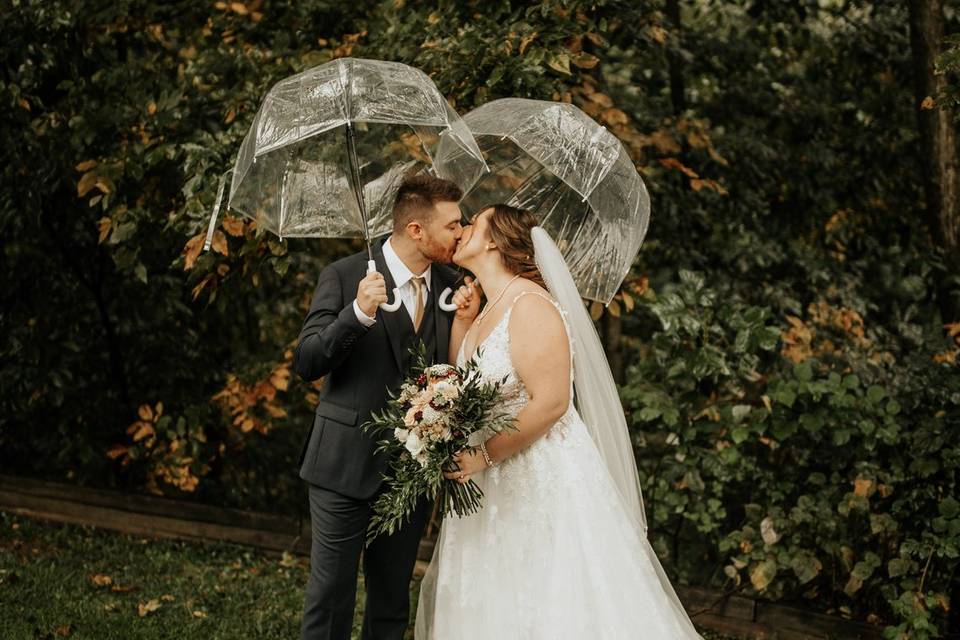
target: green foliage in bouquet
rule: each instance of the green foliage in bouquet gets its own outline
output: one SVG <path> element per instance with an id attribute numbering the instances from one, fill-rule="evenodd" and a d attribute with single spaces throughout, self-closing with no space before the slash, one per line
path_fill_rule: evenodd
<path id="1" fill-rule="evenodd" d="M 391 534 L 409 519 L 420 500 L 425 496 L 432 500 L 438 497 L 442 517 L 451 512 L 463 517 L 480 509 L 483 492 L 472 479 L 463 484 L 443 477 L 444 471 L 455 471 L 460 469 L 450 456 L 467 446 L 471 434 L 484 429 L 496 434 L 508 428 L 515 428 L 511 417 L 499 410 L 502 386 L 507 377 L 491 382 L 483 381 L 478 369 L 479 352 L 461 367 L 445 364 L 428 365 L 424 346 L 421 342 L 408 350 L 415 357 L 411 372 L 398 390 L 390 391 L 387 406 L 360 427 L 380 438 L 376 452 L 389 456 L 389 469 L 385 476 L 387 488 L 375 501 L 367 536 L 368 545 L 379 533 Z"/>

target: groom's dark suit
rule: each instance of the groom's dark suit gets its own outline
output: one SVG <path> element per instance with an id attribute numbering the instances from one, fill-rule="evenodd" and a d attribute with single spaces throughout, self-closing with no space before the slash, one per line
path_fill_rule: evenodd
<path id="1" fill-rule="evenodd" d="M 359 281 L 366 275 L 367 255 L 364 251 L 337 261 L 323 268 L 294 355 L 294 368 L 304 380 L 310 381 L 326 376 L 309 436 L 305 440 L 300 458 L 300 477 L 309 483 L 312 533 L 311 574 L 307 587 L 302 633 L 303 640 L 350 638 L 355 603 L 358 564 L 373 501 L 382 489 L 382 475 L 388 468 L 383 454 L 375 454 L 376 441 L 359 428 L 372 414 L 386 405 L 388 389 L 397 389 L 407 373 L 412 360 L 406 349 L 422 339 L 433 362 L 447 362 L 452 313 L 440 310 L 438 296 L 448 286 L 455 288 L 458 275 L 453 269 L 439 264 L 431 265 L 431 282 L 419 331 L 415 332 L 410 316 L 403 305 L 395 312 L 376 311 L 376 322 L 368 328 L 357 319 L 353 306 Z M 410 523 L 390 536 L 381 535 L 363 551 L 365 584 L 367 595 L 362 636 L 364 640 L 402 639 L 409 617 L 409 583 L 415 563 L 419 540 L 431 506 L 423 500 Z M 387 291 L 392 293 L 395 283 L 383 255 L 382 241 L 375 242 L 374 257 L 378 272 L 384 275 Z"/>

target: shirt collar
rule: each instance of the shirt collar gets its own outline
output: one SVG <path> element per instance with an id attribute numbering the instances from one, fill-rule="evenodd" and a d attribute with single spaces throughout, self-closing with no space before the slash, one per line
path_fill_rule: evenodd
<path id="1" fill-rule="evenodd" d="M 382 244 L 384 259 L 389 270 L 392 276 L 396 287 L 401 288 L 415 275 L 411 271 L 403 262 L 392 247 L 390 237 Z M 431 281 L 431 268 L 429 265 L 422 274 L 427 291 L 430 291 Z"/>

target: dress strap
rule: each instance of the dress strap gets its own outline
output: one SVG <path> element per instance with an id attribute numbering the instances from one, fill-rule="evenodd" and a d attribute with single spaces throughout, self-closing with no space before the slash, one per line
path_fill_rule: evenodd
<path id="1" fill-rule="evenodd" d="M 549 296 L 539 291 L 535 291 L 525 290 L 516 295 L 511 302 L 509 310 L 512 311 L 513 306 L 518 299 L 523 296 L 529 294 L 537 295 L 545 299 L 555 306 L 562 314 L 562 310 L 559 306 L 556 300 Z"/>

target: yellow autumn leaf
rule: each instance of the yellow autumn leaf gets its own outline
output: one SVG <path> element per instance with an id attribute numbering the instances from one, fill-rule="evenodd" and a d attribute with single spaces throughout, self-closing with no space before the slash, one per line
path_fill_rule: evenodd
<path id="1" fill-rule="evenodd" d="M 153 421 L 153 412 L 152 407 L 148 404 L 142 404 L 138 409 L 138 414 L 141 420 L 148 421 Z"/>
<path id="2" fill-rule="evenodd" d="M 664 44 L 666 40 L 667 34 L 666 30 L 658 25 L 651 25 L 649 28 L 650 35 L 653 40 L 660 44 Z"/>
<path id="3" fill-rule="evenodd" d="M 758 564 L 750 571 L 749 576 L 752 584 L 757 591 L 763 591 L 772 581 L 776 574 L 776 563 L 772 560 L 765 560 Z"/>
<path id="4" fill-rule="evenodd" d="M 152 599 L 145 603 L 142 602 L 138 604 L 138 614 L 140 617 L 144 617 L 150 613 L 157 610 L 162 606 L 158 599 Z"/>
<path id="5" fill-rule="evenodd" d="M 112 584 L 112 578 L 108 575 L 98 573 L 91 575 L 90 579 L 91 583 L 97 587 L 108 586 Z"/>
<path id="6" fill-rule="evenodd" d="M 598 320 L 603 314 L 603 305 L 599 302 L 593 301 L 590 306 L 590 315 L 594 321 Z"/>

